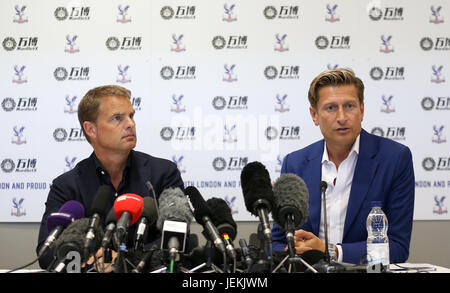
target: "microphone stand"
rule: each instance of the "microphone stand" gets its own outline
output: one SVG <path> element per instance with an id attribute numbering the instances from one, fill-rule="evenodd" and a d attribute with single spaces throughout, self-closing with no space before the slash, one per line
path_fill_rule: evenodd
<path id="1" fill-rule="evenodd" d="M 268 272 L 272 271 L 273 260 L 272 259 L 271 252 L 271 248 L 269 252 L 268 250 L 267 239 L 265 231 L 263 225 L 260 223 L 258 226 L 258 238 L 260 242 L 259 249 L 259 258 L 257 262 L 252 265 L 257 268 L 257 272 Z M 271 240 L 269 240 L 270 242 L 270 246 L 272 245 Z"/>
<path id="2" fill-rule="evenodd" d="M 215 248 L 212 243 L 211 240 L 208 239 L 206 243 L 204 251 L 206 259 L 206 262 L 190 270 L 190 272 L 194 272 L 199 269 L 205 266 L 210 270 L 203 272 L 204 273 L 224 273 L 224 271 L 223 271 L 212 262 L 212 258 L 214 257 L 215 253 Z"/>
<path id="3" fill-rule="evenodd" d="M 317 270 L 316 270 L 299 256 L 296 254 L 294 244 L 294 234 L 295 230 L 294 223 L 292 216 L 292 214 L 291 214 L 287 217 L 286 228 L 286 236 L 288 247 L 288 254 L 280 263 L 275 269 L 272 273 L 276 272 L 286 261 L 287 260 L 289 260 L 289 266 L 288 273 L 296 273 L 296 264 L 301 262 L 303 264 L 309 269 L 313 271 L 315 273 L 317 273 Z"/>
<path id="4" fill-rule="evenodd" d="M 308 269 L 315 273 L 318 273 L 318 271 L 314 269 L 315 268 L 301 258 L 302 257 L 298 256 L 295 258 L 295 262 L 300 262 L 308 268 L 306 269 Z M 278 271 L 278 270 L 286 261 L 287 260 L 291 258 L 289 254 L 278 264 L 278 266 L 271 272 L 274 273 Z M 289 270 L 288 273 L 291 273 L 291 269 L 289 266 Z M 290 263 L 290 267 L 292 264 L 293 263 Z M 291 260 L 288 261 L 291 262 Z"/>
<path id="5" fill-rule="evenodd" d="M 323 206 L 324 222 L 325 249 L 324 258 L 314 265 L 314 266 L 319 272 L 323 273 L 327 273 L 333 271 L 333 267 L 331 263 L 329 251 L 328 246 L 328 238 L 327 217 L 326 195 L 325 195 L 327 187 L 327 183 L 325 181 L 321 181 L 320 186 L 322 197 Z"/>
<path id="6" fill-rule="evenodd" d="M 292 213 L 287 216 L 286 227 L 286 237 L 288 246 L 289 258 L 289 272 L 291 272 L 291 268 L 292 268 L 294 273 L 296 272 L 296 266 L 295 264 L 300 262 L 300 257 L 296 255 L 295 248 L 295 244 L 294 236 L 295 230 L 294 223 L 292 216 L 293 217 Z"/>
<path id="7" fill-rule="evenodd" d="M 118 254 L 115 263 L 114 267 L 114 271 L 118 273 L 128 273 L 126 262 L 126 250 L 127 248 L 125 242 L 127 238 L 127 232 L 125 232 L 125 234 L 120 237 L 115 232 L 114 235 L 114 240 L 117 245 L 118 250 Z"/>
<path id="8" fill-rule="evenodd" d="M 327 263 L 330 264 L 330 257 L 328 245 L 328 237 L 327 218 L 327 213 L 326 198 L 326 194 L 325 196 L 327 186 L 326 185 L 323 187 L 321 187 L 322 192 L 323 206 L 324 220 L 324 224 L 325 244 L 325 253 L 324 258 Z"/>

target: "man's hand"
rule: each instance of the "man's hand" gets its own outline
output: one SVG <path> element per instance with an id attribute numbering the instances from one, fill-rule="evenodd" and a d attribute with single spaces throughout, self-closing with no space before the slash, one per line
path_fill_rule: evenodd
<path id="1" fill-rule="evenodd" d="M 112 263 L 104 263 L 103 257 L 103 253 L 102 249 L 99 249 L 96 253 L 96 257 L 97 261 L 94 263 L 95 259 L 92 255 L 86 263 L 88 265 L 94 264 L 94 266 L 97 272 L 110 273 L 113 271 L 112 264 L 116 258 L 118 253 L 113 250 L 111 250 L 112 254 Z"/>
<path id="2" fill-rule="evenodd" d="M 324 252 L 325 250 L 325 243 L 312 233 L 301 229 L 296 231 L 295 230 L 294 237 L 296 254 L 300 255 L 307 251 L 314 249 L 314 250 L 318 250 Z"/>

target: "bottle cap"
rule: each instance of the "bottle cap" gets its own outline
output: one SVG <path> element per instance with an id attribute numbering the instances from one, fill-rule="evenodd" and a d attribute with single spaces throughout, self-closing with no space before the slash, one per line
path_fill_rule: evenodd
<path id="1" fill-rule="evenodd" d="M 372 201 L 371 203 L 371 207 L 381 207 L 382 206 L 381 201 Z"/>

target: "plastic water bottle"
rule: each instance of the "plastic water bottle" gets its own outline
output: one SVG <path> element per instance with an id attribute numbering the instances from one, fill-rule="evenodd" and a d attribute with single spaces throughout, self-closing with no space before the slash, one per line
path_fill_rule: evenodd
<path id="1" fill-rule="evenodd" d="M 367 260 L 369 266 L 376 264 L 383 264 L 384 270 L 388 270 L 389 266 L 389 240 L 387 235 L 388 227 L 388 221 L 386 216 L 381 208 L 381 202 L 375 201 L 370 204 L 372 208 L 367 218 L 366 225 L 367 230 L 368 234 L 367 243 Z"/>

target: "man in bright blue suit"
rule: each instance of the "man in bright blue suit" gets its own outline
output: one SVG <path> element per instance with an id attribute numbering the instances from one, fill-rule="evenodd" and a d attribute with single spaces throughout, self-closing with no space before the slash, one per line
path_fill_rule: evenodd
<path id="1" fill-rule="evenodd" d="M 324 216 L 320 182 L 327 182 L 326 197 L 329 249 L 331 260 L 357 264 L 365 260 L 367 235 L 366 220 L 373 201 L 381 201 L 383 210 L 387 216 L 389 225 L 388 232 L 391 264 L 405 262 L 408 258 L 413 219 L 415 182 L 411 152 L 408 147 L 394 141 L 367 133 L 361 126 L 364 114 L 364 84 L 351 70 L 339 68 L 323 72 L 312 81 L 308 95 L 310 103 L 310 113 L 315 125 L 319 126 L 324 138 L 300 150 L 288 154 L 283 161 L 281 173 L 293 173 L 304 179 L 309 191 L 309 218 L 301 229 L 295 232 L 296 253 L 300 255 L 311 249 L 325 251 Z M 285 232 L 275 223 L 273 229 L 273 251 L 283 251 L 286 247 Z"/>

